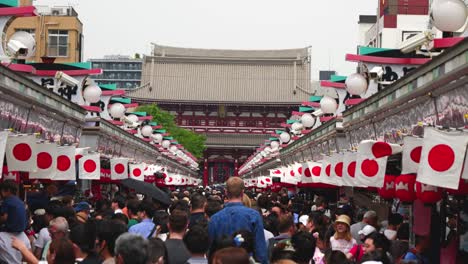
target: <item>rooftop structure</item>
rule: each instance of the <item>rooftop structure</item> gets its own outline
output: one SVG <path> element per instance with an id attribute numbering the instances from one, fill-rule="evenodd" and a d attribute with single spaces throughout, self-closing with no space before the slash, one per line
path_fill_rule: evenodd
<path id="1" fill-rule="evenodd" d="M 102 68 L 103 72 L 101 75 L 93 76 L 94 81 L 101 85 L 112 84 L 116 84 L 118 88 L 129 90 L 133 89 L 140 86 L 141 79 L 142 65 L 142 59 L 134 58 L 129 57 L 131 56 L 113 55 L 107 55 L 102 58 L 89 59 L 93 68 Z"/>

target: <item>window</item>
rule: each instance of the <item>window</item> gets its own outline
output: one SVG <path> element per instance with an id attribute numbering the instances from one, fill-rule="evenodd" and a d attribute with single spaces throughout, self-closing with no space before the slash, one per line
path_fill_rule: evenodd
<path id="1" fill-rule="evenodd" d="M 48 33 L 48 56 L 53 57 L 68 57 L 68 31 L 66 30 L 49 30 Z"/>

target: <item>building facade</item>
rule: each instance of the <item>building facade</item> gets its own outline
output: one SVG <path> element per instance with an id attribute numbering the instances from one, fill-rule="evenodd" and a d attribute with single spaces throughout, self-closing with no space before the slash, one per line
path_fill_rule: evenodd
<path id="1" fill-rule="evenodd" d="M 8 27 L 6 34 L 8 38 L 18 31 L 26 31 L 33 35 L 36 41 L 36 52 L 34 57 L 27 59 L 34 62 L 42 62 L 41 57 L 47 57 L 54 58 L 56 63 L 81 62 L 83 59 L 83 49 L 84 45 L 83 26 L 82 22 L 79 20 L 78 15 L 74 8 L 69 6 L 61 7 L 56 7 L 36 6 L 38 16 L 30 17 L 18 17 L 14 19 Z M 29 1 L 22 1 L 21 5 L 31 5 Z"/>
<path id="2" fill-rule="evenodd" d="M 291 112 L 312 95 L 310 79 L 310 57 L 308 48 L 280 50 L 218 50 L 183 48 L 154 45 L 152 54 L 144 57 L 141 88 L 134 90 L 128 94 L 133 100 L 141 104 L 150 103 L 157 103 L 160 107 L 173 113 L 179 126 L 207 136 L 206 149 L 203 160 L 204 176 L 215 182 L 222 182 L 228 177 L 236 174 L 239 167 L 255 149 L 279 129 L 283 129 L 282 124 Z"/>
<path id="3" fill-rule="evenodd" d="M 122 89 L 129 90 L 139 87 L 141 82 L 141 77 L 143 60 L 141 59 L 130 58 L 129 56 L 113 55 L 109 56 L 105 56 L 101 59 L 88 59 L 91 64 L 92 68 L 99 68 L 103 69 L 103 73 L 100 75 L 93 76 L 93 78 L 97 84 L 116 84 L 118 88 Z"/>

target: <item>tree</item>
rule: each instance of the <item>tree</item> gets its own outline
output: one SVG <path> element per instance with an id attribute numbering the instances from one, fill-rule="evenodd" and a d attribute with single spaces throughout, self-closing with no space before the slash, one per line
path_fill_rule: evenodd
<path id="1" fill-rule="evenodd" d="M 178 127 L 174 120 L 175 118 L 172 114 L 159 108 L 155 103 L 150 105 L 145 105 L 138 107 L 137 111 L 145 112 L 149 115 L 153 116 L 152 120 L 156 122 L 160 125 L 176 140 L 188 151 L 193 154 L 197 158 L 201 158 L 206 147 L 205 144 L 206 136 L 198 134 L 194 132 Z"/>

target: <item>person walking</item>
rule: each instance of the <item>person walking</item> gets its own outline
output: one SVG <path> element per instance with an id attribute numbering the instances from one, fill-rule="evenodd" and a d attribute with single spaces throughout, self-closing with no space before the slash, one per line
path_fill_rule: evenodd
<path id="1" fill-rule="evenodd" d="M 251 208 L 245 207 L 242 203 L 242 199 L 244 191 L 244 183 L 242 179 L 238 177 L 230 177 L 226 183 L 226 193 L 228 200 L 223 209 L 212 216 L 208 226 L 210 239 L 214 241 L 223 237 L 224 236 L 230 236 L 235 232 L 241 230 L 246 230 L 254 234 L 255 240 L 255 252 L 254 257 L 259 261 L 264 264 L 268 263 L 266 243 L 264 235 L 263 221 L 259 213 Z"/>

